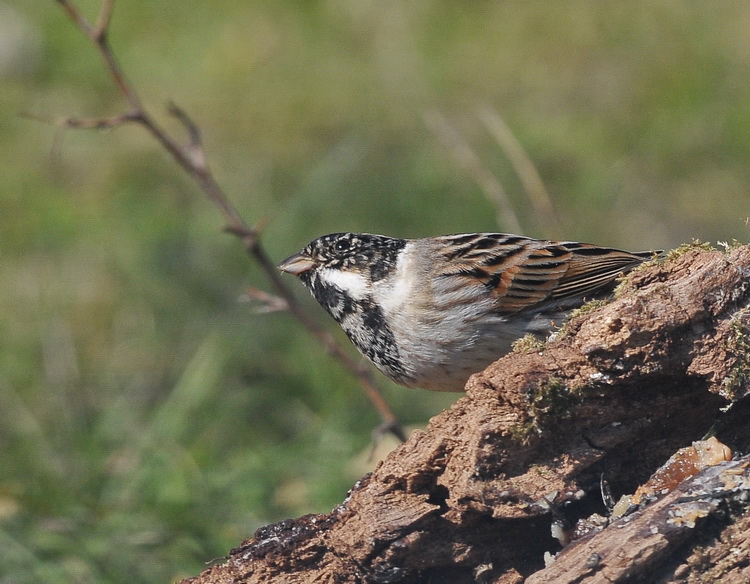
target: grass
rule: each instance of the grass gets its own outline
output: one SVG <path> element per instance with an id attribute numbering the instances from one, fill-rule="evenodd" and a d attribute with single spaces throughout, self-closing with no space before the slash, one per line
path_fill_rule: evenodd
<path id="1" fill-rule="evenodd" d="M 51 0 L 2 8 L 0 37 L 12 39 L 0 56 L 0 153 L 3 157 L 0 226 L 0 582 L 165 582 L 196 573 L 265 522 L 333 507 L 358 477 L 350 461 L 359 460 L 378 421 L 351 379 L 285 314 L 257 314 L 239 299 L 247 286 L 267 287 L 235 240 L 220 233 L 220 218 L 164 153 L 139 128 L 57 134 L 54 128 L 16 114 L 97 116 L 120 113 L 122 105 L 96 55 Z M 423 113 L 435 107 L 447 116 L 509 193 L 527 235 L 574 239 L 634 249 L 665 248 L 692 240 L 747 240 L 750 85 L 746 80 L 750 7 L 735 1 L 709 12 L 698 2 L 611 4 L 490 3 L 234 2 L 133 1 L 117 3 L 111 38 L 125 70 L 165 125 L 172 125 L 160 106 L 171 98 L 200 122 L 216 175 L 250 224 L 269 217 L 264 241 L 273 257 L 280 260 L 323 232 L 353 230 L 408 236 L 500 229 L 493 206 L 423 123 Z M 533 160 L 555 202 L 562 233 L 553 233 L 535 217 L 510 164 L 476 115 L 487 104 L 503 117 Z M 385 385 L 388 397 L 406 424 L 420 425 L 457 398 Z M 95 15 L 99 3 L 85 0 L 86 14 Z M 328 323 L 299 286 L 300 296 Z"/>

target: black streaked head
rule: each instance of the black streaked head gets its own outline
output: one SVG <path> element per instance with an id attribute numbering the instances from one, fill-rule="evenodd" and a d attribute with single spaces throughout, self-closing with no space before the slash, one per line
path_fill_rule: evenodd
<path id="1" fill-rule="evenodd" d="M 406 240 L 381 235 L 346 233 L 334 233 L 319 237 L 311 242 L 300 252 L 286 259 L 278 266 L 280 270 L 299 276 L 303 281 L 307 279 L 305 275 L 310 271 L 325 268 L 361 273 L 369 276 L 373 282 L 384 278 L 396 264 L 399 251 L 407 244 Z"/>

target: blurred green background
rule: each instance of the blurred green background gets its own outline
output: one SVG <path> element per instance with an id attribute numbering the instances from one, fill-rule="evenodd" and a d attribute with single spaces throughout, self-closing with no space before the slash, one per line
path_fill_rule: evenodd
<path id="1" fill-rule="evenodd" d="M 196 187 L 141 128 L 63 132 L 18 114 L 104 116 L 122 113 L 124 105 L 95 52 L 52 0 L 0 4 L 0 280 L 0 583 L 167 582 L 196 573 L 262 524 L 288 516 L 331 510 L 366 468 L 366 456 L 378 419 L 350 376 L 328 358 L 289 314 L 258 314 L 241 298 L 249 286 L 268 287 L 236 239 L 221 233 L 222 220 Z M 268 219 L 264 243 L 278 261 L 324 232 L 350 230 L 412 236 L 510 228 L 476 182 L 425 122 L 425 112 L 441 111 L 505 187 L 526 235 L 574 239 L 637 249 L 668 248 L 690 240 L 747 240 L 750 203 L 750 3 L 740 1 L 532 2 L 347 0 L 257 1 L 134 0 L 117 3 L 110 39 L 132 83 L 165 126 L 180 133 L 178 125 L 163 114 L 163 104 L 173 99 L 200 124 L 215 175 L 249 223 Z M 556 222 L 543 221 L 535 212 L 503 149 L 494 141 L 476 113 L 488 106 L 505 120 L 536 166 L 554 201 Z M 381 379 L 387 396 L 405 424 L 418 427 L 459 397 L 398 388 Z M 334 328 L 297 282 L 289 282 L 325 325 Z M 80 5 L 94 19 L 99 2 L 88 0 Z"/>

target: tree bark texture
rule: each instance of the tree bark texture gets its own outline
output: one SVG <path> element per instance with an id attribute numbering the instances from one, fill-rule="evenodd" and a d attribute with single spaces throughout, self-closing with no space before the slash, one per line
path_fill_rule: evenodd
<path id="1" fill-rule="evenodd" d="M 750 582 L 750 458 L 740 456 L 750 445 L 748 382 L 750 375 L 750 245 L 719 251 L 690 246 L 629 275 L 611 302 L 576 316 L 543 348 L 509 354 L 469 380 L 465 394 L 353 486 L 347 498 L 329 514 L 304 516 L 264 527 L 228 555 L 225 560 L 184 584 L 284 582 L 295 583 L 458 583 L 731 582 Z M 615 518 L 602 500 L 603 485 L 617 496 L 632 493 L 675 453 L 710 433 L 738 454 L 730 461 L 691 466 L 679 455 Z M 565 546 L 550 534 L 555 523 Z"/>

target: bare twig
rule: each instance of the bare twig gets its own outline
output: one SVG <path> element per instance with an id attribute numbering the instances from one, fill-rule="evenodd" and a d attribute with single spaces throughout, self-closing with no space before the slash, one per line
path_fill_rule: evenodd
<path id="1" fill-rule="evenodd" d="M 260 289 L 253 287 L 248 287 L 244 295 L 240 296 L 240 300 L 250 302 L 255 304 L 254 312 L 261 314 L 288 311 L 288 305 L 284 299 L 278 296 L 266 292 Z"/>
<path id="2" fill-rule="evenodd" d="M 302 308 L 281 278 L 275 264 L 269 257 L 261 243 L 259 229 L 248 225 L 230 201 L 216 180 L 207 162 L 199 128 L 182 109 L 173 104 L 168 104 L 167 111 L 181 123 L 188 135 L 188 143 L 183 145 L 158 124 L 143 105 L 135 88 L 127 80 L 108 41 L 108 33 L 114 6 L 114 0 L 104 0 L 95 25 L 91 25 L 75 4 L 67 0 L 56 0 L 79 30 L 89 38 L 102 56 L 106 68 L 129 107 L 129 111 L 121 115 L 104 118 L 65 118 L 53 120 L 56 125 L 66 128 L 89 129 L 112 128 L 130 123 L 142 125 L 196 182 L 204 193 L 220 212 L 225 222 L 225 231 L 239 237 L 246 250 L 259 265 L 270 281 L 278 301 L 285 303 L 288 310 L 312 335 L 320 345 L 356 377 L 381 418 L 383 426 L 404 442 L 405 434 L 399 422 L 374 381 L 370 370 L 363 369 L 357 361 L 324 329 Z"/>
<path id="3" fill-rule="evenodd" d="M 109 129 L 121 126 L 131 122 L 136 122 L 138 117 L 134 112 L 108 117 L 94 118 L 58 117 L 49 117 L 23 112 L 20 116 L 30 119 L 47 123 L 62 129 L 93 129 L 102 130 Z"/>
<path id="4" fill-rule="evenodd" d="M 107 34 L 110 22 L 112 17 L 114 5 L 114 0 L 104 0 L 102 4 L 101 10 L 95 26 L 94 33 L 97 39 Z"/>
<path id="5" fill-rule="evenodd" d="M 534 209 L 537 217 L 544 226 L 546 231 L 554 233 L 556 237 L 562 236 L 562 231 L 550 196 L 536 168 L 524 149 L 500 115 L 493 109 L 488 106 L 479 107 L 478 114 L 479 118 L 504 152 L 512 165 L 521 182 Z"/>
<path id="6" fill-rule="evenodd" d="M 441 140 L 455 160 L 474 180 L 497 209 L 497 221 L 499 226 L 506 226 L 511 231 L 518 233 L 522 232 L 521 224 L 501 183 L 496 176 L 489 171 L 476 153 L 442 113 L 436 110 L 428 110 L 423 116 L 425 122 L 429 129 Z"/>

